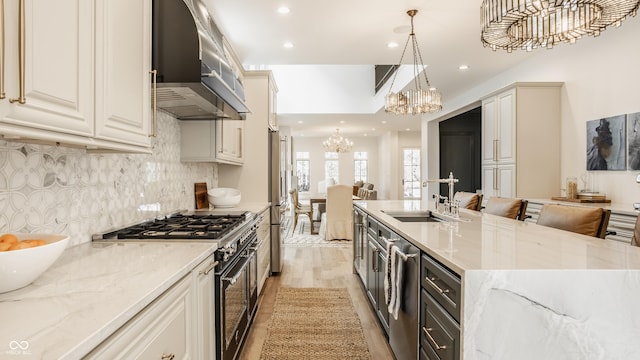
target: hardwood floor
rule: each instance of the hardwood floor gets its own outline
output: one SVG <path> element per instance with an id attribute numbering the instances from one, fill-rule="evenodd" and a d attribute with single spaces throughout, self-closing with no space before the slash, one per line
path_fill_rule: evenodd
<path id="1" fill-rule="evenodd" d="M 282 274 L 268 278 L 262 293 L 260 306 L 240 356 L 240 360 L 252 360 L 259 359 L 263 343 L 266 336 L 268 323 L 272 314 L 276 291 L 280 287 L 311 287 L 328 288 L 343 287 L 347 288 L 362 324 L 365 337 L 373 360 L 382 360 L 393 359 L 393 355 L 382 330 L 369 303 L 356 275 L 352 270 L 352 247 L 285 247 L 284 256 L 285 260 Z"/>

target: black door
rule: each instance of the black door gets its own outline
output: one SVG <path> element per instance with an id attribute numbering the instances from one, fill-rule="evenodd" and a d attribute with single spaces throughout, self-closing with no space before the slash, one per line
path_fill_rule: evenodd
<path id="1" fill-rule="evenodd" d="M 481 108 L 479 107 L 447 120 L 440 122 L 439 127 L 440 151 L 440 178 L 447 178 L 451 171 L 459 181 L 455 185 L 455 190 L 473 192 L 482 188 L 481 179 Z M 444 196 L 448 196 L 448 188 L 447 184 L 440 184 L 440 194 Z"/>

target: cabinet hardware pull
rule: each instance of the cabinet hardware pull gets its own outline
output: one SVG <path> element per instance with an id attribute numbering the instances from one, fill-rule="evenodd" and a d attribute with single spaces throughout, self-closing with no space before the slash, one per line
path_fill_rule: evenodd
<path id="1" fill-rule="evenodd" d="M 440 346 L 431 335 L 430 332 L 434 330 L 431 328 L 427 328 L 423 327 L 422 329 L 432 344 L 435 345 L 437 351 L 444 350 L 448 349 L 447 348 L 447 346 Z"/>
<path id="2" fill-rule="evenodd" d="M 173 360 L 175 357 L 176 356 L 172 353 L 170 353 L 166 355 L 165 356 L 164 352 L 161 358 L 161 360 Z"/>
<path id="3" fill-rule="evenodd" d="M 202 275 L 208 275 L 208 273 L 214 269 L 219 263 L 220 262 L 216 261 L 209 264 L 209 265 L 204 271 L 200 271 L 199 274 Z"/>
<path id="4" fill-rule="evenodd" d="M 0 72 L 0 99 L 5 99 L 6 96 L 5 91 L 5 27 L 4 0 L 0 0 L 0 20 L 1 24 L 0 33 L 0 59 L 1 63 Z"/>
<path id="5" fill-rule="evenodd" d="M 26 104 L 25 91 L 25 47 L 26 49 L 25 39 L 26 35 L 25 30 L 25 0 L 20 0 L 19 5 L 19 24 L 18 43 L 19 47 L 18 51 L 19 63 L 19 98 L 9 98 L 10 103 L 18 102 L 20 104 Z M 4 67 L 4 61 L 3 64 Z"/>
<path id="6" fill-rule="evenodd" d="M 431 286 L 442 295 L 449 293 L 451 291 L 448 289 L 443 289 L 438 286 L 434 281 L 438 279 L 434 277 L 433 278 L 425 277 L 426 280 L 430 286 Z"/>
<path id="7" fill-rule="evenodd" d="M 153 98 L 152 104 L 153 108 L 152 113 L 152 131 L 149 137 L 157 137 L 157 69 L 149 71 L 152 76 L 152 100 Z"/>

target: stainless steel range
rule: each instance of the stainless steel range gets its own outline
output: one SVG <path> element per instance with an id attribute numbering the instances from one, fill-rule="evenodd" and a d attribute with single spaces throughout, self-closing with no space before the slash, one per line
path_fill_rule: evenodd
<path id="1" fill-rule="evenodd" d="M 236 358 L 254 316 L 257 305 L 257 262 L 256 251 L 257 239 L 256 230 L 259 219 L 254 214 L 247 212 L 212 213 L 207 211 L 196 211 L 194 212 L 181 212 L 149 220 L 133 225 L 92 236 L 94 241 L 115 241 L 119 242 L 136 241 L 183 241 L 187 242 L 198 241 L 217 241 L 218 247 L 214 255 L 215 259 L 216 336 L 217 359 L 231 360 Z"/>

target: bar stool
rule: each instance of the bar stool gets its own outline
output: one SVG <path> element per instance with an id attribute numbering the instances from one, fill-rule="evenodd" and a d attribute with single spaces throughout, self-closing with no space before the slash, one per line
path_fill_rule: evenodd
<path id="1" fill-rule="evenodd" d="M 475 193 L 459 191 L 454 194 L 453 201 L 459 200 L 460 202 L 459 206 L 461 208 L 472 209 L 470 210 L 480 211 L 482 206 L 482 201 L 483 195 Z"/>
<path id="2" fill-rule="evenodd" d="M 526 209 L 528 204 L 528 200 L 510 198 L 494 197 L 489 198 L 483 212 L 490 214 L 519 220 L 523 221 L 525 217 Z"/>
<path id="3" fill-rule="evenodd" d="M 611 211 L 600 208 L 594 208 L 553 204 L 545 204 L 541 210 L 537 222 L 537 224 L 577 233 L 601 238 L 605 237 Z"/>
<path id="4" fill-rule="evenodd" d="M 640 247 L 640 216 L 638 216 L 636 220 L 634 231 L 633 235 L 632 236 L 631 245 L 634 246 Z"/>

